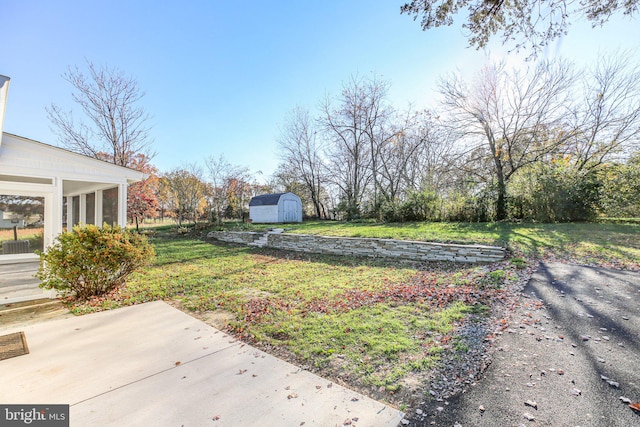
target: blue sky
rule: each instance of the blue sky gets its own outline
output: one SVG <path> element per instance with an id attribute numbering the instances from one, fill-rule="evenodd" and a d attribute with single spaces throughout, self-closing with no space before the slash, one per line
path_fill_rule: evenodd
<path id="1" fill-rule="evenodd" d="M 71 86 L 60 77 L 69 66 L 85 66 L 85 59 L 119 69 L 136 79 L 146 94 L 142 104 L 150 114 L 156 166 L 162 171 L 222 154 L 233 164 L 249 167 L 259 180 L 273 173 L 278 163 L 277 138 L 287 112 L 299 104 L 314 109 L 325 94 L 339 94 L 342 83 L 354 75 L 378 74 L 391 82 L 390 99 L 396 107 L 436 105 L 436 78 L 457 69 L 465 72 L 478 69 L 491 58 L 505 58 L 512 64 L 522 60 L 521 56 L 510 54 L 497 42 L 484 52 L 469 48 L 458 21 L 454 26 L 423 32 L 411 17 L 398 13 L 402 0 L 253 1 L 235 2 L 217 0 L 174 3 L 151 1 L 4 1 L 2 5 L 2 47 L 0 51 L 0 73 L 12 77 L 4 126 L 5 131 L 54 145 L 58 144 L 44 109 L 53 102 L 67 109 L 77 109 L 71 100 Z M 551 46 L 545 56 L 560 55 L 586 65 L 602 53 L 618 49 L 630 49 L 630 58 L 640 60 L 640 20 L 619 16 L 601 29 L 592 29 L 587 22 L 574 22 L 568 35 Z"/>

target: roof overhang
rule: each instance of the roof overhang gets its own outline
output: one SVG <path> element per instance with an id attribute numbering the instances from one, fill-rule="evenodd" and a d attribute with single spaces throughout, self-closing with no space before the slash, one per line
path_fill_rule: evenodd
<path id="1" fill-rule="evenodd" d="M 0 145 L 0 162 L 3 174 L 8 175 L 48 178 L 56 177 L 66 180 L 113 183 L 132 183 L 140 181 L 148 177 L 143 173 L 133 169 L 117 165 L 69 151 L 65 149 L 4 132 L 2 136 L 2 145 Z"/>

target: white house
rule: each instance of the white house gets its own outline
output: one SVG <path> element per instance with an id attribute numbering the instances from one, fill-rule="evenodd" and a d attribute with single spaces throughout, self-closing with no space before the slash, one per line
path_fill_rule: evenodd
<path id="1" fill-rule="evenodd" d="M 5 212 L 0 209 L 0 229 L 9 229 L 14 227 L 21 228 L 25 228 L 25 220 L 18 216 L 14 215 L 9 212 Z"/>
<path id="2" fill-rule="evenodd" d="M 0 76 L 0 196 L 24 196 L 37 198 L 44 201 L 44 247 L 49 246 L 65 227 L 70 230 L 74 225 L 80 223 L 101 225 L 105 223 L 126 226 L 127 185 L 144 179 L 144 174 L 135 170 L 119 166 L 19 136 L 3 132 L 3 125 L 9 82 L 9 77 Z M 35 254 L 0 255 L 0 263 L 27 261 L 36 259 Z"/>
<path id="3" fill-rule="evenodd" d="M 300 198 L 294 194 L 289 192 L 283 193 L 259 195 L 251 199 L 249 206 L 250 210 L 250 219 L 255 223 L 274 223 L 297 222 L 302 222 L 302 204 Z"/>

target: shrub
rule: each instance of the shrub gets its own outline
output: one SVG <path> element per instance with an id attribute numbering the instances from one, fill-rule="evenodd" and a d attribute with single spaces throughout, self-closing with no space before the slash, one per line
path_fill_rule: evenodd
<path id="1" fill-rule="evenodd" d="M 402 201 L 395 200 L 385 201 L 380 208 L 382 219 L 387 222 L 424 221 L 434 221 L 438 219 L 438 213 L 440 200 L 436 193 L 430 190 L 424 190 L 422 191 L 412 191 L 408 193 L 406 200 Z"/>
<path id="2" fill-rule="evenodd" d="M 544 222 L 562 222 L 585 221 L 593 220 L 597 215 L 600 209 L 600 196 L 602 184 L 598 178 L 598 174 L 590 170 L 580 170 L 567 158 L 562 157 L 551 160 L 547 163 L 541 163 L 522 170 L 520 174 L 515 176 L 511 183 L 510 188 L 511 197 L 509 201 L 511 219 Z"/>
<path id="3" fill-rule="evenodd" d="M 44 252 L 40 254 L 40 266 L 37 276 L 41 281 L 41 287 L 47 289 L 55 289 L 65 295 L 72 295 L 77 299 L 85 299 L 107 293 L 122 285 L 127 277 L 136 270 L 150 262 L 154 255 L 153 247 L 149 244 L 146 236 L 131 232 L 118 226 L 110 226 L 98 227 L 94 225 L 75 226 L 71 232 L 65 232 L 58 236 L 57 241 Z"/>

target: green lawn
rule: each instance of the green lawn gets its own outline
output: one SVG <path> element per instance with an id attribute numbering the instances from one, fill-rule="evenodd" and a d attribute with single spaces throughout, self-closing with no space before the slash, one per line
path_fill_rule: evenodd
<path id="1" fill-rule="evenodd" d="M 516 280 L 523 272 L 518 263 L 506 262 L 489 266 L 423 266 L 366 259 L 305 255 L 206 242 L 191 236 L 181 236 L 171 231 L 160 231 L 152 239 L 157 255 L 154 264 L 131 277 L 126 287 L 108 296 L 73 305 L 71 309 L 78 314 L 160 299 L 172 301 L 239 337 L 333 378 L 347 379 L 353 387 L 369 391 L 373 385 L 392 402 L 402 392 L 410 393 L 408 378 L 422 375 L 437 362 L 441 353 L 453 346 L 452 334 L 454 326 L 470 313 L 485 313 L 493 298 L 501 298 L 503 286 Z"/>
<path id="2" fill-rule="evenodd" d="M 108 296 L 72 305 L 77 314 L 155 300 L 166 300 L 247 341 L 335 380 L 345 381 L 352 387 L 399 405 L 406 403 L 444 352 L 465 351 L 466 346 L 455 337 L 454 327 L 470 314 L 487 315 L 494 303 L 509 298 L 508 286 L 525 280 L 536 257 L 552 256 L 626 267 L 638 267 L 640 230 L 637 225 L 569 224 L 548 225 L 470 224 L 351 224 L 336 222 L 312 222 L 299 225 L 287 225 L 291 232 L 349 236 L 376 237 L 504 245 L 517 253 L 517 257 L 489 265 L 420 264 L 302 254 L 212 243 L 201 239 L 204 230 L 180 236 L 174 228 L 158 228 L 152 239 L 157 256 L 153 264 L 130 278 L 127 286 Z M 227 228 L 249 230 L 264 229 L 269 226 L 233 224 Z"/>

